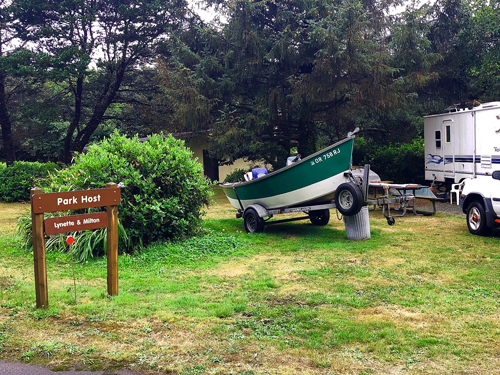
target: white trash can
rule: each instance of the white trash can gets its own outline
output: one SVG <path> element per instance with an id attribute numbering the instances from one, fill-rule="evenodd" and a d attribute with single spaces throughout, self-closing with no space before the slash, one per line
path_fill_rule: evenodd
<path id="1" fill-rule="evenodd" d="M 367 206 L 363 206 L 359 212 L 355 215 L 349 216 L 344 216 L 343 218 L 345 225 L 346 230 L 347 238 L 354 241 L 370 239 L 371 237 L 370 232 L 369 211 Z"/>

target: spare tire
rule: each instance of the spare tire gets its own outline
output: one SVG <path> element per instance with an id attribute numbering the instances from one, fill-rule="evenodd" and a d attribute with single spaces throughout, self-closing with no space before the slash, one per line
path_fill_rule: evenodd
<path id="1" fill-rule="evenodd" d="M 337 210 L 344 216 L 351 216 L 357 214 L 360 210 L 363 205 L 363 195 L 359 187 L 352 183 L 342 183 L 337 189 L 335 195 L 334 201 L 336 205 Z"/>

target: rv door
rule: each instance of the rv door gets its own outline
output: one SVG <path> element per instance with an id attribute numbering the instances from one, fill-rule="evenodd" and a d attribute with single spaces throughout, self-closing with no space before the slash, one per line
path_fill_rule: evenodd
<path id="1" fill-rule="evenodd" d="M 433 181 L 444 182 L 444 178 L 443 174 L 444 170 L 443 147 L 443 132 L 441 128 L 441 120 L 437 117 L 429 117 L 424 120 L 425 122 L 424 130 L 425 134 L 425 176 L 427 180 Z"/>
<path id="2" fill-rule="evenodd" d="M 442 122 L 442 128 L 443 145 L 442 149 L 444 161 L 444 177 L 454 179 L 455 175 L 455 164 L 454 160 L 455 152 L 454 145 L 455 147 L 453 128 L 453 119 L 447 119 Z"/>

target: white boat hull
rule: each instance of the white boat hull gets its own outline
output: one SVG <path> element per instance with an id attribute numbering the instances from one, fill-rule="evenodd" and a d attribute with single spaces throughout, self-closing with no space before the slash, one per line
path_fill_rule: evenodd
<path id="1" fill-rule="evenodd" d="M 253 204 L 258 204 L 268 209 L 291 207 L 312 203 L 322 203 L 330 201 L 333 201 L 336 189 L 341 184 L 348 181 L 343 172 L 321 181 L 293 191 L 278 195 L 257 199 L 241 200 L 241 204 L 244 209 Z M 228 199 L 233 207 L 237 209 L 241 209 L 240 202 L 236 199 L 228 197 Z"/>

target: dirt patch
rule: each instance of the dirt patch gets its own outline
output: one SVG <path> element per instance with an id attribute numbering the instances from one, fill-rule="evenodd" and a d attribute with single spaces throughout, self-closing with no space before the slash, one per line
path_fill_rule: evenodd
<path id="1" fill-rule="evenodd" d="M 18 219 L 22 216 L 28 216 L 30 211 L 30 207 L 29 203 L 0 203 L 0 234 L 6 234 L 15 232 Z"/>
<path id="2" fill-rule="evenodd" d="M 383 266 L 384 265 L 388 265 L 390 266 L 403 264 L 407 261 L 405 259 L 401 258 L 387 258 L 382 261 Z"/>
<path id="3" fill-rule="evenodd" d="M 409 327 L 407 328 L 416 329 L 428 328 L 437 323 L 443 323 L 445 319 L 440 316 L 435 316 L 418 312 L 418 311 L 395 305 L 389 305 L 385 306 L 378 306 L 360 310 L 357 315 L 357 320 L 364 322 L 380 321 L 383 322 L 391 322 L 398 326 Z"/>
<path id="4" fill-rule="evenodd" d="M 242 264 L 239 262 L 231 262 L 221 266 L 217 269 L 214 269 L 207 272 L 208 275 L 215 276 L 222 278 L 230 278 L 239 277 L 248 274 L 250 271 L 247 264 Z"/>
<path id="5" fill-rule="evenodd" d="M 12 288 L 19 288 L 18 286 L 16 287 L 16 285 L 15 280 L 11 277 L 4 276 L 0 276 L 0 290 L 4 290 Z"/>
<path id="6" fill-rule="evenodd" d="M 225 278 L 234 278 L 254 273 L 256 269 L 268 271 L 269 275 L 276 278 L 279 281 L 297 280 L 297 276 L 294 272 L 304 269 L 304 263 L 296 262 L 292 258 L 280 255 L 278 256 L 257 256 L 243 261 L 236 261 L 218 265 L 218 268 L 205 272 L 209 275 Z M 315 267 L 319 267 L 322 265 L 315 264 Z"/>

